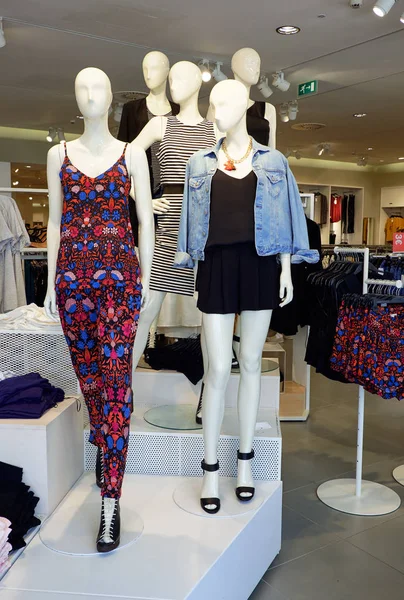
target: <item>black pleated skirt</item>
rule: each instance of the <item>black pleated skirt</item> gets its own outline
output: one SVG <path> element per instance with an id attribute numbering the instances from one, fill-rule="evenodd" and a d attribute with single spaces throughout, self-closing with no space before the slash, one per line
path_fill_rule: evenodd
<path id="1" fill-rule="evenodd" d="M 231 245 L 215 246 L 207 249 L 205 253 L 205 261 L 198 261 L 198 268 L 196 286 L 198 293 L 198 309 L 208 314 L 239 314 L 243 311 L 271 310 L 279 306 L 280 269 L 275 255 L 263 257 L 258 256 L 254 243 L 249 242 Z"/>

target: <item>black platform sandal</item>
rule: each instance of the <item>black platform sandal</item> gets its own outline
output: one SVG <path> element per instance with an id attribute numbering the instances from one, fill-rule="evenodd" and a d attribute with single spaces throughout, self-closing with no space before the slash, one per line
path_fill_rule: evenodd
<path id="1" fill-rule="evenodd" d="M 239 363 L 237 355 L 233 347 L 232 349 L 233 353 L 232 364 L 231 366 L 232 370 L 235 369 L 239 369 Z M 233 342 L 241 343 L 240 342 L 240 337 L 236 335 L 233 335 Z"/>
<path id="2" fill-rule="evenodd" d="M 107 498 L 103 498 L 102 501 L 100 526 L 97 538 L 97 551 L 100 553 L 106 553 L 116 549 L 120 543 L 120 527 L 121 523 L 120 516 L 120 509 L 119 500 Z"/>
<path id="3" fill-rule="evenodd" d="M 221 505 L 220 498 L 201 498 L 200 501 L 202 509 L 209 514 L 215 514 L 219 512 Z M 219 463 L 211 465 L 208 464 L 203 460 L 201 464 L 202 469 L 207 472 L 215 472 L 219 470 Z M 216 507 L 212 509 L 210 508 L 206 508 L 210 505 L 214 505 Z"/>
<path id="4" fill-rule="evenodd" d="M 202 405 L 204 389 L 204 384 L 202 381 L 202 383 L 199 400 L 196 412 L 195 420 L 198 425 L 202 425 Z"/>
<path id="5" fill-rule="evenodd" d="M 104 467 L 103 450 L 99 447 L 97 448 L 96 465 L 95 469 L 96 481 L 96 485 L 101 489 L 104 483 Z"/>
<path id="6" fill-rule="evenodd" d="M 238 486 L 235 491 L 237 498 L 242 502 L 247 502 L 252 500 L 255 494 L 255 487 Z M 251 460 L 255 457 L 255 453 L 253 449 L 250 453 L 242 453 L 238 450 L 237 455 L 239 460 Z M 244 496 L 241 494 L 249 494 L 248 496 Z"/>

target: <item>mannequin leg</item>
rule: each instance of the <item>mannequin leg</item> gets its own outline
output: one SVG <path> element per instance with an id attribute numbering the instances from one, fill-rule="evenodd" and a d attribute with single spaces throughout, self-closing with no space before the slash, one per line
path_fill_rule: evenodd
<path id="1" fill-rule="evenodd" d="M 252 448 L 260 400 L 261 384 L 261 365 L 262 353 L 270 323 L 272 314 L 272 310 L 262 311 L 243 311 L 240 317 L 241 337 L 239 358 L 240 368 L 240 379 L 238 395 L 238 411 L 240 431 L 240 453 L 249 453 Z M 238 476 L 237 487 L 253 487 L 254 485 L 251 469 L 251 460 L 238 460 Z"/>
<path id="2" fill-rule="evenodd" d="M 224 413 L 225 393 L 231 370 L 232 352 L 232 342 L 234 322 L 234 314 L 221 315 L 217 314 L 203 314 L 203 328 L 208 360 L 208 370 L 205 374 L 205 387 L 202 412 L 205 456 L 205 462 L 210 465 L 217 463 L 217 451 L 220 432 Z M 219 498 L 219 479 L 218 472 L 205 472 L 201 494 L 201 498 Z M 213 508 L 209 504 L 206 508 Z"/>
<path id="3" fill-rule="evenodd" d="M 162 292 L 153 290 L 150 290 L 150 302 L 145 310 L 141 311 L 139 321 L 138 328 L 134 345 L 133 352 L 132 379 L 133 380 L 137 366 L 146 346 L 148 335 L 152 324 L 158 315 L 166 295 L 166 292 Z"/>

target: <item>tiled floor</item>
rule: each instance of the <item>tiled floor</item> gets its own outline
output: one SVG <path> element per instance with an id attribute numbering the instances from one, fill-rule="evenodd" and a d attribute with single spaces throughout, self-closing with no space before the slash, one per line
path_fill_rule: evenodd
<path id="1" fill-rule="evenodd" d="M 312 381 L 312 410 L 308 423 L 282 423 L 284 503 L 282 551 L 249 600 L 363 600 L 402 600 L 404 596 L 404 505 L 394 513 L 381 517 L 357 517 L 341 513 L 328 508 L 317 499 L 316 489 L 322 481 L 337 477 L 354 477 L 356 457 L 357 409 L 357 386 L 346 386 L 313 374 Z M 364 478 L 386 484 L 404 498 L 404 488 L 392 479 L 392 469 L 404 463 L 404 404 L 366 395 Z"/>

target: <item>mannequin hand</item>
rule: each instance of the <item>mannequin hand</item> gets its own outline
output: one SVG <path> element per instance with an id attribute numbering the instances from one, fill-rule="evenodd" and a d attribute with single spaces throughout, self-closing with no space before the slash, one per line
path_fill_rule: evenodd
<path id="1" fill-rule="evenodd" d="M 163 197 L 160 198 L 152 200 L 153 209 L 153 213 L 159 215 L 161 215 L 167 213 L 170 207 L 170 201 Z"/>
<path id="2" fill-rule="evenodd" d="M 148 284 L 143 284 L 142 293 L 142 297 L 141 312 L 147 309 L 149 305 L 150 301 L 150 292 Z"/>
<path id="3" fill-rule="evenodd" d="M 279 306 L 284 307 L 292 301 L 293 297 L 293 285 L 289 273 L 282 273 L 280 279 L 280 297 L 282 301 Z"/>
<path id="4" fill-rule="evenodd" d="M 59 317 L 57 308 L 56 299 L 56 293 L 54 289 L 50 290 L 49 291 L 49 287 L 44 301 L 44 306 L 46 314 L 50 320 L 58 321 L 58 317 Z"/>

